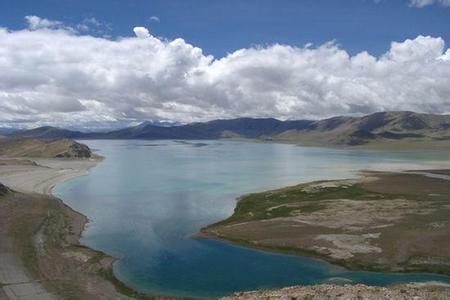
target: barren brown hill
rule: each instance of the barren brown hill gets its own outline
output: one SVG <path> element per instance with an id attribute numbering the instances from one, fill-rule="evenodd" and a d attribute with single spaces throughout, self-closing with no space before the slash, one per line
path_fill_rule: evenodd
<path id="1" fill-rule="evenodd" d="M 382 112 L 360 117 L 337 117 L 313 122 L 308 128 L 289 130 L 274 136 L 273 140 L 278 141 L 313 146 L 355 146 L 373 148 L 388 148 L 411 149 L 423 148 L 432 149 L 446 149 L 450 148 L 450 115 L 422 114 L 404 111 L 406 112 Z"/>
<path id="2" fill-rule="evenodd" d="M 0 156 L 15 157 L 63 158 L 89 158 L 92 154 L 88 146 L 82 144 L 70 139 L 63 139 L 50 141 L 19 138 L 21 139 L 14 139 L 4 138 L 0 140 Z"/>

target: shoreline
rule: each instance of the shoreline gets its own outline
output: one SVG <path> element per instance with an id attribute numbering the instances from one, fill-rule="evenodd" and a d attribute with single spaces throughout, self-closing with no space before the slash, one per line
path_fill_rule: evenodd
<path id="1" fill-rule="evenodd" d="M 323 148 L 340 150 L 371 151 L 382 151 L 405 152 L 415 152 L 419 151 L 434 152 L 448 152 L 450 149 L 450 143 L 431 141 L 433 142 L 427 142 L 423 141 L 419 142 L 414 142 L 408 141 L 404 143 L 395 140 L 380 142 L 373 141 L 359 145 L 345 145 L 314 142 L 305 142 L 300 140 L 280 139 L 247 138 L 242 137 L 218 138 L 217 140 L 225 140 L 241 142 L 246 142 L 268 144 L 277 144 L 292 145 L 310 148 Z"/>
<path id="2" fill-rule="evenodd" d="M 94 299 L 102 297 L 118 299 L 147 298 L 147 296 L 137 292 L 115 277 L 113 273 L 113 264 L 117 259 L 107 254 L 80 244 L 80 239 L 86 225 L 89 221 L 88 217 L 73 209 L 61 199 L 52 194 L 54 187 L 60 183 L 86 174 L 105 158 L 96 155 L 94 159 L 66 159 L 20 158 L 0 157 L 0 183 L 7 187 L 8 193 L 2 197 L 8 199 L 0 203 L 7 206 L 1 213 L 7 213 L 3 218 L 9 221 L 3 225 L 0 221 L 0 240 L 2 245 L 10 245 L 4 254 L 0 244 L 0 258 L 6 265 L 0 268 L 0 299 L 16 299 L 22 294 L 30 298 L 51 299 L 67 298 L 63 287 L 67 284 L 58 283 L 60 274 L 49 269 L 74 266 L 86 271 L 78 271 L 71 275 L 76 278 L 71 285 L 80 287 L 79 291 L 71 292 L 89 299 Z M 38 219 L 31 228 L 27 227 L 21 223 L 27 223 L 27 212 L 36 210 L 35 206 L 44 205 L 50 207 L 44 211 L 39 207 Z M 17 201 L 16 197 L 26 203 L 26 212 L 15 209 L 8 211 L 8 206 L 15 206 L 11 201 Z M 48 245 L 52 237 L 46 231 L 58 233 L 56 244 Z M 57 224 L 49 223 L 47 219 L 53 218 L 53 214 L 57 215 Z M 92 288 L 89 280 L 93 280 L 98 287 Z M 52 260 L 60 262 L 58 266 Z M 8 277 L 8 271 L 14 274 Z M 33 198 L 33 202 L 28 201 Z"/>
<path id="3" fill-rule="evenodd" d="M 91 169 L 105 159 L 100 156 L 95 156 L 94 158 L 86 159 L 68 159 L 46 158 L 12 158 L 0 157 L 0 162 L 5 162 L 1 165 L 0 174 L 0 182 L 9 187 L 17 191 L 27 193 L 35 193 L 47 195 L 52 195 L 53 188 L 60 183 L 78 177 L 87 175 Z"/>
<path id="4" fill-rule="evenodd" d="M 70 210 L 73 214 L 78 216 L 78 223 L 71 225 L 77 225 L 72 229 L 74 238 L 73 243 L 78 243 L 85 226 L 89 221 L 87 217 L 68 206 L 63 200 L 56 197 L 52 194 L 53 189 L 57 184 L 73 178 L 86 175 L 93 168 L 104 159 L 99 157 L 91 160 L 41 159 L 15 159 L 15 164 L 8 164 L 0 166 L 0 182 L 20 192 L 46 195 L 61 202 L 65 209 Z M 125 289 L 125 293 L 137 297 L 144 299 L 152 296 L 141 294 L 132 289 L 115 277 L 112 271 L 112 265 L 116 259 L 106 254 L 79 244 L 80 247 L 85 247 L 87 251 L 91 251 L 103 257 L 107 256 L 110 259 L 109 264 L 106 268 L 109 272 L 102 274 L 103 278 L 113 285 L 116 290 Z M 25 176 L 25 180 L 17 181 L 17 178 Z M 241 246 L 255 248 L 248 244 L 241 244 Z M 34 184 L 30 185 L 28 181 L 34 178 Z M 267 251 L 274 253 L 274 249 L 261 249 Z M 160 298 L 176 298 L 168 296 L 157 297 Z M 127 295 L 123 294 L 124 299 L 128 299 Z M 210 236 L 200 238 L 215 238 Z M 299 255 L 299 253 L 288 253 L 290 254 Z M 0 288 L 0 299 L 2 299 L 1 290 Z M 12 186 L 6 182 L 13 182 Z M 4 158 L 4 160 L 12 160 L 9 158 Z M 36 164 L 29 163 L 35 161 Z M 2 168 L 6 166 L 6 171 Z M 45 176 L 50 176 L 50 178 L 45 178 Z"/>
<path id="5" fill-rule="evenodd" d="M 285 255 L 297 257 L 303 257 L 327 263 L 339 267 L 341 267 L 349 271 L 356 272 L 372 272 L 379 273 L 402 274 L 417 274 L 443 276 L 450 278 L 450 272 L 446 273 L 435 273 L 417 270 L 400 270 L 396 272 L 387 268 L 383 269 L 362 265 L 350 264 L 343 260 L 335 260 L 325 255 L 322 255 L 311 251 L 280 246 L 264 246 L 255 244 L 245 240 L 230 239 L 230 238 L 218 236 L 214 234 L 200 231 L 190 236 L 191 238 L 201 240 L 203 239 L 208 240 L 215 240 L 236 247 L 240 247 L 260 251 L 264 253 L 273 254 Z M 396 284 L 390 284 L 379 286 L 381 287 L 389 287 Z M 428 281 L 420 281 L 416 283 L 426 283 Z M 444 282 L 436 281 L 443 284 L 448 284 Z M 316 286 L 316 284 L 312 285 L 306 285 L 309 286 Z M 410 282 L 415 283 L 417 282 Z"/>

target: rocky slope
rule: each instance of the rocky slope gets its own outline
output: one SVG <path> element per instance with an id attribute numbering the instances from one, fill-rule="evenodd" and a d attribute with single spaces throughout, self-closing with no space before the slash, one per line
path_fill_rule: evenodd
<path id="1" fill-rule="evenodd" d="M 14 191 L 7 188 L 6 192 L 0 195 L 0 299 L 39 299 L 43 300 L 72 299 L 133 299 L 128 296 L 140 296 L 116 280 L 112 273 L 112 264 L 114 259 L 101 252 L 95 251 L 80 245 L 79 240 L 82 231 L 88 219 L 64 205 L 62 201 L 52 196 L 34 193 L 26 194 Z M 5 186 L 0 185 L 0 190 Z"/>
<path id="2" fill-rule="evenodd" d="M 10 189 L 4 185 L 0 183 L 0 196 L 2 196 L 8 194 L 10 191 Z"/>

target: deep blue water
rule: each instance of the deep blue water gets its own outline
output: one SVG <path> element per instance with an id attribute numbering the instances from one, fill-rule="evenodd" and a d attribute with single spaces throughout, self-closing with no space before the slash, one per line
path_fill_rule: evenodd
<path id="1" fill-rule="evenodd" d="M 392 282 L 438 280 L 450 283 L 450 277 L 427 274 L 393 274 L 362 272 L 351 272 L 323 261 L 294 256 L 272 254 L 230 245 L 226 243 L 212 240 L 196 240 L 189 237 L 203 226 L 223 219 L 231 215 L 239 195 L 313 180 L 355 177 L 360 169 L 381 169 L 399 167 L 413 169 L 427 164 L 437 167 L 449 158 L 446 153 L 359 151 L 300 147 L 293 145 L 251 143 L 227 141 L 205 141 L 191 142 L 169 141 L 82 141 L 107 158 L 86 176 L 76 178 L 58 185 L 53 192 L 73 208 L 88 216 L 91 221 L 83 235 L 82 243 L 121 258 L 114 266 L 115 274 L 122 280 L 136 289 L 158 294 L 196 296 L 218 296 L 237 291 L 280 287 L 299 284 L 317 284 L 340 278 L 373 285 L 386 285 Z"/>

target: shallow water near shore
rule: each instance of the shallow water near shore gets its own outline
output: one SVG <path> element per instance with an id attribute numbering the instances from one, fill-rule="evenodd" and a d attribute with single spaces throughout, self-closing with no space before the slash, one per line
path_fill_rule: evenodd
<path id="1" fill-rule="evenodd" d="M 349 271 L 322 261 L 303 257 L 273 254 L 235 246 L 219 241 L 189 238 L 202 227 L 231 216 L 239 195 L 315 180 L 347 178 L 355 177 L 360 169 L 383 170 L 416 169 L 423 168 L 435 169 L 449 167 L 450 161 L 447 153 L 433 152 L 408 152 L 366 151 L 300 147 L 293 145 L 254 143 L 231 141 L 101 141 L 83 141 L 106 158 L 89 175 L 73 179 L 55 186 L 54 193 L 74 209 L 86 215 L 91 220 L 82 236 L 82 243 L 120 258 L 113 268 L 117 277 L 134 288 L 155 294 L 211 297 L 225 295 L 238 291 L 322 283 L 336 280 L 357 282 L 372 285 L 385 285 L 396 282 L 437 280 L 450 283 L 450 277 L 430 274 L 393 274 Z"/>

